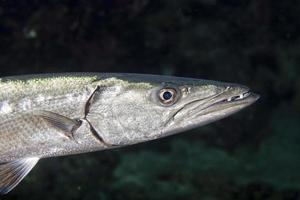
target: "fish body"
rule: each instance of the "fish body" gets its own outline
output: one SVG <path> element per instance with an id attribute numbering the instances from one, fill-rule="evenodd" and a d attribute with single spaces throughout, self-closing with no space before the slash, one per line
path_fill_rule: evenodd
<path id="1" fill-rule="evenodd" d="M 1 137 L 0 142 L 0 162 L 7 162 L 26 157 L 46 157 L 78 152 L 94 148 L 95 140 L 92 135 L 88 134 L 82 136 L 77 131 L 73 139 L 69 139 L 67 131 L 59 128 L 52 124 L 39 114 L 41 111 L 50 113 L 54 115 L 57 114 L 73 119 L 80 119 L 84 118 L 84 111 L 86 103 L 96 86 L 93 82 L 96 76 L 78 77 L 61 76 L 61 77 L 36 78 L 20 80 L 8 80 L 2 79 L 0 83 L 0 133 Z M 86 128 L 86 123 L 83 122 L 80 129 Z"/>
<path id="2" fill-rule="evenodd" d="M 0 193 L 5 194 L 15 187 L 27 174 L 41 158 L 67 155 L 120 147 L 163 137 L 212 122 L 230 115 L 251 104 L 258 99 L 258 95 L 249 92 L 247 87 L 235 84 L 197 79 L 152 75 L 130 74 L 121 74 L 76 73 L 72 74 L 63 74 L 24 76 L 7 77 L 0 79 L 0 164 Z"/>

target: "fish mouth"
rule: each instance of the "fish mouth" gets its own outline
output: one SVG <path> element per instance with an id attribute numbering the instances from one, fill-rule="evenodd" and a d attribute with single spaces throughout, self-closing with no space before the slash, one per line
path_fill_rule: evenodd
<path id="1" fill-rule="evenodd" d="M 191 101 L 187 103 L 182 107 L 172 116 L 172 120 L 168 121 L 168 125 L 176 123 L 183 129 L 189 129 L 210 123 L 228 116 L 252 104 L 260 98 L 260 96 L 250 91 L 249 87 L 243 86 L 238 85 L 234 86 L 227 87 L 221 92 L 212 96 L 208 97 L 204 99 L 198 99 Z"/>
<path id="2" fill-rule="evenodd" d="M 240 95 L 235 95 L 227 97 L 228 98 L 223 98 L 214 103 L 207 107 L 206 108 L 222 105 L 231 105 L 233 106 L 243 104 L 249 105 L 253 103 L 259 99 L 260 97 L 259 95 L 252 92 L 251 93 L 249 89 L 248 90 L 244 92 L 239 94 Z"/>

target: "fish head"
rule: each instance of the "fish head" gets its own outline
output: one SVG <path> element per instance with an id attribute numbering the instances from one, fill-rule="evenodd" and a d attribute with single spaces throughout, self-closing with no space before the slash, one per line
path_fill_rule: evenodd
<path id="1" fill-rule="evenodd" d="M 260 96 L 251 92 L 248 87 L 236 84 L 197 79 L 164 76 L 146 75 L 130 75 L 132 76 L 117 77 L 110 80 L 111 84 L 100 82 L 97 86 L 105 88 L 97 94 L 96 94 L 87 117 L 94 128 L 107 143 L 113 144 L 119 146 L 132 144 L 160 138 L 194 128 L 221 119 L 234 113 L 248 106 L 256 101 Z"/>

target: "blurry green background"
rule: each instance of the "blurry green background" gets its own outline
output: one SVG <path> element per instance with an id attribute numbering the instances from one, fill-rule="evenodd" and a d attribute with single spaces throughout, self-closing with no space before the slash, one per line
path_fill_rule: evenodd
<path id="1" fill-rule="evenodd" d="M 146 0 L 68 0 L 0 0 L 0 76 L 37 73 L 82 71 L 105 72 L 126 72 L 160 74 L 182 76 L 233 82 L 247 85 L 261 95 L 261 99 L 254 105 L 228 118 L 194 130 L 160 140 L 119 149 L 66 157 L 41 160 L 25 180 L 4 199 L 50 200 L 55 199 L 73 200 L 82 199 L 86 200 L 161 199 L 211 200 L 260 199 L 284 199 L 289 200 L 300 199 L 300 35 L 300 0 L 284 0 L 166 0 L 162 1 Z"/>

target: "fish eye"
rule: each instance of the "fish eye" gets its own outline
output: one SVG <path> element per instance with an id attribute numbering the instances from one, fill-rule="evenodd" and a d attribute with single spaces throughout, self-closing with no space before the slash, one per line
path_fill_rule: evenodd
<path id="1" fill-rule="evenodd" d="M 160 102 L 165 105 L 169 105 L 167 106 L 174 104 L 176 102 L 178 94 L 177 96 L 177 90 L 173 88 L 162 88 L 159 92 L 158 94 Z"/>

